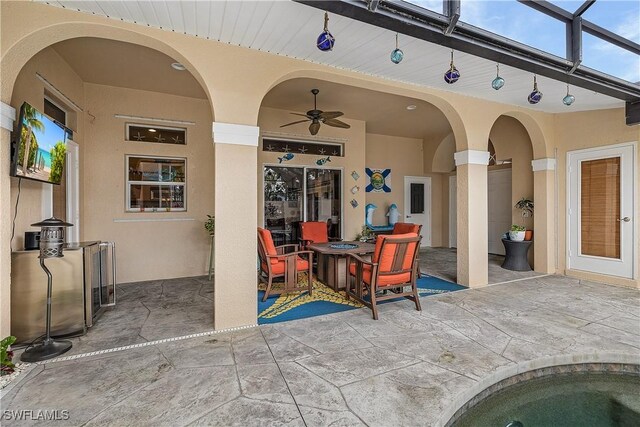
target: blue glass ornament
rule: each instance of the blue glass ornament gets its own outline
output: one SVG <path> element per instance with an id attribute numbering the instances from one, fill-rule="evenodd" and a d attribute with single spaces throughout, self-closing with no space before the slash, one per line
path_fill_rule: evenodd
<path id="1" fill-rule="evenodd" d="M 492 88 L 496 90 L 497 90 L 501 89 L 504 85 L 505 84 L 505 80 L 501 77 L 499 75 L 499 64 L 496 65 L 497 69 L 497 72 L 496 77 L 491 83 Z"/>
<path id="2" fill-rule="evenodd" d="M 497 76 L 492 82 L 491 85 L 493 89 L 497 90 L 501 89 L 504 85 L 505 84 L 505 80 L 501 77 Z"/>
<path id="3" fill-rule="evenodd" d="M 451 84 L 452 84 L 458 81 L 461 75 L 460 73 L 454 65 L 453 58 L 453 50 L 451 53 L 451 59 L 450 68 L 444 75 L 444 79 L 446 83 Z"/>
<path id="4" fill-rule="evenodd" d="M 400 49 L 394 49 L 391 53 L 390 58 L 393 63 L 398 64 L 402 61 L 404 55 L 402 50 Z"/>
<path id="5" fill-rule="evenodd" d="M 529 94 L 527 99 L 530 104 L 536 104 L 540 102 L 543 96 L 542 92 L 539 91 L 537 85 L 536 77 L 534 74 L 534 84 L 533 91 Z"/>
<path id="6" fill-rule="evenodd" d="M 317 46 L 319 50 L 324 51 L 331 51 L 333 48 L 335 43 L 335 39 L 329 31 L 328 26 L 329 17 L 327 12 L 325 12 L 324 23 L 324 29 L 322 33 L 318 36 L 317 41 Z"/>
<path id="7" fill-rule="evenodd" d="M 449 83 L 447 84 L 452 84 L 458 81 L 460 77 L 460 73 L 454 66 L 450 68 L 450 70 L 445 73 L 444 78 L 445 82 Z"/>
<path id="8" fill-rule="evenodd" d="M 399 64 L 403 59 L 404 55 L 403 51 L 398 47 L 398 34 L 396 34 L 396 48 L 391 52 L 390 57 L 391 61 L 395 64 Z"/>
<path id="9" fill-rule="evenodd" d="M 569 94 L 563 98 L 563 103 L 567 106 L 568 106 L 572 105 L 575 100 L 575 98 L 573 95 Z"/>
<path id="10" fill-rule="evenodd" d="M 568 106 L 572 105 L 575 100 L 575 96 L 571 95 L 569 92 L 569 87 L 567 84 L 567 92 L 566 96 L 562 99 L 564 105 Z"/>

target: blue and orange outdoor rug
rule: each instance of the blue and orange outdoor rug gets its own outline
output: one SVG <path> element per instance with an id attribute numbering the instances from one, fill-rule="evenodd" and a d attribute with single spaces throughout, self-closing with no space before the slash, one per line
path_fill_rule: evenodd
<path id="1" fill-rule="evenodd" d="M 281 322 L 317 316 L 361 308 L 361 304 L 352 299 L 346 300 L 344 291 L 338 292 L 314 279 L 312 296 L 306 292 L 285 294 L 278 296 L 274 295 L 263 302 L 264 290 L 264 285 L 259 285 L 258 298 L 258 324 L 265 324 Z M 424 276 L 417 280 L 418 293 L 422 297 L 451 292 L 467 288 L 461 285 L 430 276 Z M 306 283 L 306 275 L 301 275 L 300 279 Z M 402 296 L 396 300 L 388 300 L 383 303 L 401 300 Z"/>

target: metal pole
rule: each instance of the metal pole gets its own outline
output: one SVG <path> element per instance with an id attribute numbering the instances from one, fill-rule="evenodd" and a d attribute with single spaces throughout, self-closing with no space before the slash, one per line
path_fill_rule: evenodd
<path id="1" fill-rule="evenodd" d="M 50 336 L 51 326 L 51 314 L 52 292 L 52 277 L 51 273 L 44 263 L 44 258 L 40 258 L 40 265 L 47 275 L 48 279 L 47 297 L 46 312 L 46 336 L 43 345 L 47 345 L 52 341 Z"/>

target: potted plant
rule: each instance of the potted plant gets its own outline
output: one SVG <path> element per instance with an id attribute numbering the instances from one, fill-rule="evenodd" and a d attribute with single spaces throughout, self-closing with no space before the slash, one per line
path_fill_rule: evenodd
<path id="1" fill-rule="evenodd" d="M 515 241 L 523 241 L 525 238 L 525 228 L 526 227 L 515 224 L 513 224 L 509 232 L 509 236 L 510 240 Z"/>
<path id="2" fill-rule="evenodd" d="M 524 218 L 527 218 L 533 216 L 534 204 L 532 200 L 523 197 L 515 204 L 515 208 L 520 209 L 521 211 L 521 215 L 523 219 L 523 225 L 524 223 Z M 531 230 L 525 230 L 525 235 L 524 240 L 532 240 L 533 231 Z"/>
<path id="3" fill-rule="evenodd" d="M 215 216 L 209 215 L 207 215 L 207 220 L 204 224 L 205 229 L 208 231 L 210 236 L 213 236 L 215 233 Z"/>
<path id="4" fill-rule="evenodd" d="M 363 228 L 362 229 L 361 233 L 357 234 L 355 239 L 362 242 L 366 242 L 366 241 L 374 239 L 375 236 L 371 229 L 365 225 L 361 227 Z"/>

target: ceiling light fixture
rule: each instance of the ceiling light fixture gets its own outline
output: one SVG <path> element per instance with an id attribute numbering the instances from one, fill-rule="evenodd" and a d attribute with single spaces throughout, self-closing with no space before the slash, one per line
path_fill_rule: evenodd
<path id="1" fill-rule="evenodd" d="M 446 83 L 451 84 L 452 84 L 458 81 L 461 75 L 460 73 L 454 65 L 454 53 L 452 49 L 451 54 L 451 59 L 450 68 L 444 75 L 444 79 Z"/>
<path id="2" fill-rule="evenodd" d="M 505 85 L 505 81 L 499 74 L 499 64 L 496 64 L 496 68 L 497 70 L 495 79 L 491 82 L 492 89 L 499 90 Z"/>
<path id="3" fill-rule="evenodd" d="M 175 62 L 171 64 L 171 67 L 176 70 L 181 71 L 185 71 L 186 69 L 186 67 L 182 64 L 178 62 Z"/>
<path id="4" fill-rule="evenodd" d="M 417 106 L 412 104 L 406 107 L 407 110 L 412 111 L 417 109 Z"/>
<path id="5" fill-rule="evenodd" d="M 534 82 L 533 91 L 529 94 L 527 99 L 530 104 L 536 104 L 540 102 L 543 96 L 542 92 L 539 91 L 537 86 L 537 82 L 536 75 L 534 75 Z"/>
<path id="6" fill-rule="evenodd" d="M 569 93 L 569 85 L 567 85 L 567 92 L 566 96 L 562 100 L 564 105 L 569 106 L 571 106 L 574 102 L 576 97 Z"/>
<path id="7" fill-rule="evenodd" d="M 395 48 L 391 53 L 390 57 L 391 61 L 395 64 L 399 64 L 403 59 L 404 54 L 402 50 L 398 48 L 398 33 L 396 33 L 396 43 Z"/>
<path id="8" fill-rule="evenodd" d="M 335 39 L 329 31 L 328 26 L 329 17 L 328 16 L 328 12 L 325 12 L 324 19 L 324 28 L 322 33 L 318 36 L 317 41 L 317 48 L 322 51 L 331 51 L 333 48 L 335 43 Z"/>
<path id="9" fill-rule="evenodd" d="M 152 128 L 149 128 L 148 131 L 153 133 L 157 132 L 157 130 Z"/>

